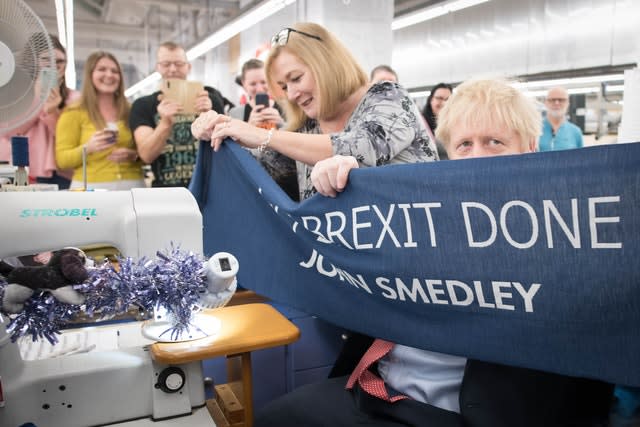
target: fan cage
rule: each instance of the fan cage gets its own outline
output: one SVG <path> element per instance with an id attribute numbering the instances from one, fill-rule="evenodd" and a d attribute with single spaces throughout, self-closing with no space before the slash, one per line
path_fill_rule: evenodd
<path id="1" fill-rule="evenodd" d="M 0 135 L 11 136 L 10 133 L 29 121 L 39 113 L 52 88 L 57 85 L 57 73 L 52 42 L 41 20 L 23 0 L 2 0 L 0 4 L 0 42 L 7 47 L 15 62 L 15 68 L 9 82 L 0 87 Z M 6 62 L 0 55 L 0 70 Z"/>

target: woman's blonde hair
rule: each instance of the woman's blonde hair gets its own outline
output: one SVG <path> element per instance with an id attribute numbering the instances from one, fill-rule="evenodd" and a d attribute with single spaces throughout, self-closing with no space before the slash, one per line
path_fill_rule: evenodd
<path id="1" fill-rule="evenodd" d="M 82 89 L 81 90 L 81 95 L 77 103 L 75 103 L 71 108 L 80 108 L 86 110 L 91 121 L 98 130 L 102 129 L 106 127 L 106 123 L 99 110 L 98 103 L 98 93 L 92 81 L 92 74 L 99 60 L 106 57 L 110 59 L 116 64 L 120 77 L 120 81 L 117 89 L 114 95 L 114 100 L 117 109 L 118 119 L 128 123 L 130 105 L 124 94 L 124 79 L 121 67 L 115 56 L 108 52 L 102 51 L 97 51 L 89 55 L 84 65 Z"/>
<path id="2" fill-rule="evenodd" d="M 274 61 L 281 52 L 285 51 L 294 55 L 310 69 L 317 86 L 320 97 L 320 104 L 318 114 L 319 119 L 330 118 L 337 113 L 340 104 L 359 89 L 368 84 L 368 76 L 345 46 L 331 33 L 323 27 L 314 23 L 297 23 L 292 28 L 299 31 L 319 37 L 321 41 L 306 35 L 291 31 L 288 38 L 288 42 L 283 46 L 277 45 L 272 48 L 265 63 L 265 68 L 270 94 L 281 94 L 282 90 L 277 84 L 272 69 Z M 289 130 L 297 130 L 309 119 L 299 106 L 288 101 L 286 97 L 278 103 L 285 107 Z"/>
<path id="3" fill-rule="evenodd" d="M 479 127 L 485 123 L 490 122 L 514 131 L 520 136 L 524 148 L 528 148 L 532 142 L 536 144 L 541 131 L 541 116 L 533 101 L 525 96 L 517 89 L 502 80 L 488 79 L 484 80 L 469 80 L 456 87 L 453 93 L 439 114 L 435 137 L 447 147 L 450 142 L 451 130 L 456 126 L 465 125 L 471 127 Z"/>

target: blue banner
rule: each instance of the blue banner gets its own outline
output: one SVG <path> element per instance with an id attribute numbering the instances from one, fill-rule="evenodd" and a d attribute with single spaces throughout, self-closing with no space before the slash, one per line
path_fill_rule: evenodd
<path id="1" fill-rule="evenodd" d="M 191 188 L 203 207 L 206 255 L 225 250 L 239 258 L 239 283 L 246 288 L 352 330 L 415 347 L 499 363 L 640 386 L 640 143 L 513 156 L 379 167 L 351 171 L 348 188 L 334 200 L 317 195 L 299 204 L 291 201 L 246 150 L 234 144 L 226 144 L 215 154 L 203 143 Z"/>

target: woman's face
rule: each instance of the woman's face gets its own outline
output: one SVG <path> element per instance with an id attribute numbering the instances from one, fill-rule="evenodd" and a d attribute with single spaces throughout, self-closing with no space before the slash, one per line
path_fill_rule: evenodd
<path id="1" fill-rule="evenodd" d="M 316 82 L 309 67 L 302 62 L 294 55 L 283 49 L 274 60 L 271 67 L 277 84 L 286 94 L 289 101 L 298 105 L 309 118 L 317 119 L 320 108 L 320 99 Z"/>
<path id="2" fill-rule="evenodd" d="M 444 106 L 451 94 L 451 91 L 445 88 L 438 88 L 435 92 L 433 97 L 431 99 L 431 107 L 433 114 L 437 117 L 440 111 Z"/>
<path id="3" fill-rule="evenodd" d="M 103 57 L 98 60 L 91 76 L 93 85 L 99 94 L 114 94 L 117 92 L 121 78 L 117 64 L 111 59 L 107 57 Z"/>
<path id="4" fill-rule="evenodd" d="M 254 99 L 257 93 L 267 93 L 268 89 L 264 69 L 262 68 L 257 68 L 255 69 L 250 69 L 245 72 L 244 77 L 242 84 L 243 87 L 250 99 Z"/>
<path id="5" fill-rule="evenodd" d="M 53 50 L 55 59 L 55 67 L 58 80 L 59 82 L 63 78 L 65 73 L 67 61 L 66 55 L 63 51 L 54 48 Z M 49 60 L 46 50 L 45 52 L 41 52 L 39 57 L 40 67 L 50 67 Z"/>

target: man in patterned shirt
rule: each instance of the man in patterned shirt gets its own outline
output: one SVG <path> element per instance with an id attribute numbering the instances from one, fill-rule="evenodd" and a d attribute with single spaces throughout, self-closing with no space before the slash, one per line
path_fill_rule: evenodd
<path id="1" fill-rule="evenodd" d="M 196 115 L 182 113 L 185 107 L 178 103 L 167 99 L 163 99 L 159 91 L 138 99 L 133 103 L 130 115 L 129 124 L 134 136 L 139 156 L 146 164 L 150 164 L 154 177 L 152 187 L 163 187 L 188 186 L 193 172 L 199 142 L 191 134 L 190 127 Z M 165 42 L 158 48 L 156 69 L 164 79 L 175 79 L 186 80 L 192 66 L 187 60 L 184 48 L 174 42 Z M 200 113 L 213 110 L 220 113 L 224 113 L 224 103 L 222 95 L 216 89 L 205 86 L 204 90 L 196 97 L 194 110 Z"/>

